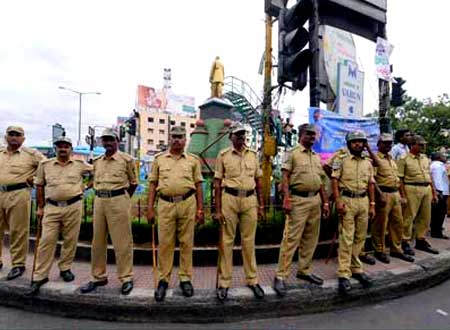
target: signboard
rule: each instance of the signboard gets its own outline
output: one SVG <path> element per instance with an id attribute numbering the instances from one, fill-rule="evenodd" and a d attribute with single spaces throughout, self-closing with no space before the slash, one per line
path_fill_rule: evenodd
<path id="1" fill-rule="evenodd" d="M 337 105 L 337 112 L 344 117 L 363 117 L 363 111 L 364 79 L 364 73 L 358 69 L 357 64 L 348 60 L 344 63 L 338 63 L 338 82 Z"/>
<path id="2" fill-rule="evenodd" d="M 369 143 L 373 151 L 376 150 L 376 146 L 379 133 L 379 129 L 378 118 L 350 118 L 342 116 L 333 112 L 317 108 L 309 108 L 309 122 L 315 126 L 317 130 L 316 141 L 313 147 L 313 150 L 318 153 L 323 161 L 327 160 L 335 152 L 341 148 L 346 147 L 345 137 L 347 133 L 357 130 L 357 129 L 362 130 L 367 134 Z"/>
<path id="3" fill-rule="evenodd" d="M 377 39 L 375 57 L 375 62 L 377 77 L 380 79 L 391 82 L 392 81 L 391 70 L 389 60 L 391 54 L 393 50 L 393 46 L 386 40 L 382 38 L 378 37 Z"/>
<path id="4" fill-rule="evenodd" d="M 137 106 L 142 109 L 151 108 L 152 111 L 159 111 L 169 113 L 175 115 L 183 115 L 188 116 L 196 114 L 195 101 L 195 97 L 190 96 L 175 94 L 169 89 L 156 90 L 155 88 L 141 85 L 138 85 L 137 90 Z"/>
<path id="5" fill-rule="evenodd" d="M 337 80 L 338 76 L 337 72 L 339 63 L 342 63 L 348 60 L 356 62 L 356 49 L 352 34 L 348 32 L 329 26 L 323 26 L 323 51 L 325 70 L 327 74 L 330 87 L 334 94 L 337 95 Z"/>

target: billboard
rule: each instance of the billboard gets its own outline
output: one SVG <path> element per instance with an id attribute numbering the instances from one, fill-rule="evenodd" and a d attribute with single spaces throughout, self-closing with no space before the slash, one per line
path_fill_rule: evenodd
<path id="1" fill-rule="evenodd" d="M 316 140 L 315 144 L 313 146 L 313 150 L 318 153 L 323 161 L 327 160 L 335 152 L 341 148 L 346 147 L 345 137 L 347 133 L 358 129 L 364 131 L 368 137 L 368 141 L 372 150 L 376 150 L 377 139 L 379 135 L 379 129 L 378 118 L 358 118 L 344 117 L 334 112 L 312 107 L 309 110 L 309 122 L 315 126 L 317 131 Z"/>
<path id="2" fill-rule="evenodd" d="M 337 112 L 344 117 L 363 117 L 363 106 L 364 84 L 364 73 L 358 69 L 357 64 L 350 61 L 346 61 L 343 63 L 339 63 L 338 68 L 338 79 L 337 108 Z"/>
<path id="3" fill-rule="evenodd" d="M 196 113 L 195 102 L 195 98 L 191 96 L 181 95 L 173 93 L 170 89 L 162 89 L 158 90 L 152 87 L 137 85 L 137 106 L 141 109 L 149 108 L 153 111 L 159 111 L 169 113 L 175 115 L 194 116 Z"/>

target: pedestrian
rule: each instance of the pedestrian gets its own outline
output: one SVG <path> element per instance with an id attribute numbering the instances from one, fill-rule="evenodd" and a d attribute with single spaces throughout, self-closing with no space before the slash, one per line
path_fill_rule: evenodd
<path id="1" fill-rule="evenodd" d="M 42 235 L 39 243 L 35 270 L 29 295 L 37 294 L 42 285 L 48 282 L 48 277 L 54 257 L 58 237 L 62 233 L 63 241 L 59 263 L 60 277 L 66 282 L 74 281 L 75 277 L 71 270 L 72 263 L 75 255 L 81 223 L 84 187 L 83 180 L 85 175 L 92 173 L 93 167 L 81 160 L 72 159 L 72 142 L 68 137 L 62 136 L 55 140 L 54 144 L 56 148 L 56 158 L 45 160 L 40 163 L 37 173 L 35 183 L 37 187 L 37 200 L 38 208 L 36 213 L 38 218 L 42 220 Z"/>
<path id="2" fill-rule="evenodd" d="M 328 218 L 329 212 L 328 196 L 324 188 L 326 180 L 326 175 L 321 165 L 319 156 L 311 149 L 315 141 L 316 133 L 314 125 L 304 124 L 299 127 L 300 144 L 288 152 L 286 159 L 283 163 L 282 168 L 283 177 L 282 181 L 283 199 L 283 210 L 287 214 L 282 242 L 280 248 L 277 273 L 274 282 L 274 289 L 280 297 L 286 295 L 286 285 L 284 280 L 288 275 L 295 251 L 299 248 L 299 265 L 296 277 L 317 285 L 323 285 L 323 279 L 312 273 L 312 258 L 318 242 L 320 230 L 321 211 L 324 218 Z"/>
<path id="3" fill-rule="evenodd" d="M 248 148 L 245 144 L 246 129 L 237 122 L 230 130 L 231 147 L 221 150 L 217 158 L 214 183 L 216 212 L 215 217 L 219 222 L 222 229 L 220 230 L 222 243 L 219 249 L 218 279 L 217 298 L 221 301 L 227 300 L 228 290 L 232 283 L 233 249 L 237 226 L 239 225 L 241 241 L 243 262 L 247 285 L 253 292 L 254 296 L 258 299 L 264 299 L 264 291 L 258 283 L 255 250 L 255 237 L 258 217 L 264 217 L 264 205 L 261 190 L 261 178 L 262 174 L 256 152 Z"/>
<path id="4" fill-rule="evenodd" d="M 398 129 L 395 133 L 395 144 L 392 148 L 391 152 L 392 158 L 396 161 L 397 161 L 408 154 L 409 152 L 409 145 L 411 141 L 412 134 L 410 130 L 405 128 L 401 128 L 403 129 Z"/>
<path id="5" fill-rule="evenodd" d="M 339 285 L 339 292 L 346 293 L 351 290 L 350 277 L 357 279 L 364 287 L 369 287 L 373 284 L 369 276 L 365 274 L 359 256 L 364 244 L 367 232 L 369 217 L 373 218 L 375 214 L 373 168 L 368 158 L 363 153 L 364 148 L 367 144 L 367 138 L 364 132 L 360 131 L 355 131 L 347 134 L 346 139 L 349 154 L 345 154 L 334 161 L 332 165 L 332 189 L 337 211 L 340 219 L 339 226 L 338 268 L 337 273 Z"/>
<path id="6" fill-rule="evenodd" d="M 399 180 L 397 166 L 390 153 L 392 146 L 393 139 L 391 134 L 384 133 L 380 135 L 377 145 L 378 147 L 377 159 L 378 166 L 374 167 L 374 175 L 376 183 L 376 215 L 371 227 L 371 234 L 372 244 L 375 251 L 374 254 L 375 258 L 384 263 L 391 263 L 386 251 L 386 244 L 385 240 L 386 232 L 388 232 L 391 241 L 390 248 L 390 256 L 409 262 L 414 262 L 414 258 L 403 253 L 401 246 L 403 229 L 402 204 L 406 202 L 405 196 L 401 196 L 399 192 L 400 178 Z"/>
<path id="7" fill-rule="evenodd" d="M 399 160 L 398 165 L 399 176 L 401 180 L 400 187 L 403 196 L 406 196 L 406 205 L 403 217 L 404 222 L 402 248 L 405 254 L 413 256 L 415 254 L 410 245 L 413 238 L 413 230 L 416 241 L 415 248 L 422 251 L 434 254 L 440 253 L 428 243 L 425 238 L 427 231 L 429 230 L 431 218 L 431 206 L 432 202 L 437 202 L 437 196 L 434 188 L 431 184 L 430 163 L 428 159 L 423 153 L 425 149 L 426 141 L 421 135 L 414 135 L 411 139 L 411 145 L 410 152 L 404 157 Z"/>
<path id="8" fill-rule="evenodd" d="M 33 178 L 37 170 L 40 161 L 45 158 L 41 153 L 33 149 L 22 146 L 25 139 L 24 128 L 17 126 L 9 126 L 6 130 L 5 138 L 7 146 L 0 149 L 0 270 L 3 266 L 1 255 L 2 244 L 5 229 L 9 229 L 9 243 L 12 267 L 7 276 L 7 280 L 12 280 L 23 275 L 25 269 L 26 259 L 28 251 L 29 229 L 29 223 L 31 208 L 31 188 L 33 185 Z"/>
<path id="9" fill-rule="evenodd" d="M 194 290 L 192 283 L 192 257 L 194 242 L 194 234 L 195 222 L 203 223 L 204 218 L 203 211 L 202 177 L 200 160 L 196 155 L 185 152 L 186 138 L 186 131 L 184 127 L 174 126 L 170 131 L 169 150 L 156 154 L 149 179 L 148 222 L 154 221 L 155 215 L 154 203 L 158 195 L 157 213 L 158 217 L 158 236 L 159 240 L 158 255 L 158 286 L 155 292 L 155 300 L 159 302 L 164 299 L 172 271 L 176 239 L 178 239 L 180 247 L 180 267 L 178 275 L 180 282 L 180 287 L 184 296 L 189 297 L 193 296 Z"/>
<path id="10" fill-rule="evenodd" d="M 81 293 L 90 293 L 100 286 L 104 286 L 108 284 L 106 269 L 108 236 L 109 232 L 114 249 L 117 266 L 118 278 L 122 284 L 121 291 L 122 295 L 127 295 L 133 290 L 133 242 L 131 226 L 131 198 L 137 186 L 135 163 L 131 156 L 118 150 L 119 139 L 116 133 L 111 129 L 105 129 L 101 136 L 102 143 L 106 153 L 94 159 L 94 187 L 95 191 L 93 225 L 93 234 L 91 258 L 91 271 L 93 280 L 80 288 Z"/>
<path id="11" fill-rule="evenodd" d="M 443 226 L 447 212 L 447 202 L 449 194 L 449 179 L 445 165 L 446 163 L 446 158 L 441 152 L 436 152 L 431 155 L 431 166 L 430 166 L 432 181 L 438 199 L 437 203 L 432 204 L 431 229 L 431 238 L 449 239 L 449 237 L 443 233 Z"/>

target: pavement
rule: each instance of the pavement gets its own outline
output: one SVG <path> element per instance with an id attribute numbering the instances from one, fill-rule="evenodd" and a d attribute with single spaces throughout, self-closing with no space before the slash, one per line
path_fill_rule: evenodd
<path id="1" fill-rule="evenodd" d="M 373 266 L 365 265 L 365 272 L 374 279 L 374 287 L 364 290 L 359 283 L 352 279 L 353 290 L 343 297 L 337 292 L 336 268 L 336 257 L 327 263 L 325 259 L 314 259 L 314 273 L 325 280 L 323 286 L 316 286 L 296 278 L 296 266 L 294 262 L 290 275 L 286 280 L 289 290 L 286 297 L 280 299 L 273 290 L 272 285 L 277 265 L 273 264 L 262 264 L 258 266 L 258 279 L 266 294 L 265 299 L 260 301 L 254 299 L 252 292 L 246 286 L 243 266 L 234 266 L 232 289 L 229 293 L 229 299 L 224 303 L 219 302 L 215 297 L 216 277 L 216 267 L 207 266 L 194 268 L 193 284 L 195 289 L 195 295 L 189 299 L 182 296 L 176 275 L 179 269 L 174 268 L 165 302 L 157 303 L 154 299 L 154 282 L 152 266 L 146 265 L 134 265 L 134 289 L 129 296 L 120 295 L 120 283 L 117 278 L 115 264 L 108 265 L 108 285 L 97 289 L 94 293 L 84 294 L 79 293 L 79 287 L 90 280 L 90 262 L 75 260 L 72 269 L 76 276 L 75 282 L 65 283 L 59 276 L 59 270 L 54 262 L 50 276 L 50 282 L 44 285 L 36 297 L 26 297 L 25 292 L 29 289 L 33 257 L 30 253 L 27 262 L 27 270 L 23 277 L 7 282 L 6 276 L 10 268 L 10 259 L 7 246 L 3 250 L 3 260 L 4 266 L 0 271 L 0 304 L 7 306 L 71 317 L 97 319 L 113 321 L 154 322 L 187 322 L 192 323 L 227 322 L 245 319 L 257 319 L 296 315 L 329 311 L 381 301 L 420 291 L 447 280 L 450 276 L 450 240 L 428 238 L 429 242 L 441 252 L 438 256 L 416 250 L 416 260 L 413 264 L 392 257 L 390 264 L 377 263 Z"/>

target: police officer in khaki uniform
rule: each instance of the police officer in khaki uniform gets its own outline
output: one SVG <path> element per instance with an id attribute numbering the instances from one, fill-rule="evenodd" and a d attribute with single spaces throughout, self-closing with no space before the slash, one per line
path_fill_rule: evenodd
<path id="1" fill-rule="evenodd" d="M 368 221 L 369 215 L 372 219 L 375 214 L 375 209 L 373 175 L 373 168 L 368 158 L 362 153 L 367 140 L 365 133 L 361 131 L 350 132 L 346 137 L 347 145 L 350 155 L 345 155 L 335 160 L 332 166 L 333 170 L 331 175 L 332 179 L 332 189 L 337 211 L 340 217 L 339 232 L 338 267 L 337 274 L 339 282 L 339 292 L 345 293 L 351 290 L 350 277 L 354 277 L 365 287 L 370 287 L 372 283 L 371 279 L 363 272 L 363 267 L 359 257 L 361 251 L 365 241 L 368 225 Z"/>
<path id="2" fill-rule="evenodd" d="M 227 299 L 228 292 L 232 279 L 232 270 L 233 264 L 232 259 L 236 228 L 239 224 L 241 239 L 243 261 L 247 284 L 258 300 L 264 298 L 264 292 L 258 283 L 255 250 L 255 238 L 258 216 L 264 217 L 264 209 L 261 190 L 261 178 L 262 174 L 256 152 L 247 148 L 245 144 L 246 130 L 241 124 L 235 124 L 230 131 L 230 138 L 233 146 L 220 151 L 216 161 L 215 178 L 214 182 L 216 210 L 215 218 L 219 221 L 221 226 L 222 243 L 219 249 L 219 260 L 218 271 L 219 279 L 217 291 L 217 298 L 221 301 Z"/>
<path id="3" fill-rule="evenodd" d="M 403 229 L 402 204 L 405 200 L 399 193 L 399 187 L 400 181 L 396 163 L 391 156 L 390 152 L 392 148 L 393 138 L 391 134 L 385 133 L 380 135 L 377 146 L 378 146 L 377 159 L 378 157 L 378 166 L 374 168 L 375 179 L 376 183 L 376 216 L 371 227 L 371 232 L 372 244 L 375 251 L 374 255 L 379 261 L 389 264 L 390 260 L 386 253 L 385 236 L 387 231 L 391 240 L 390 252 L 390 256 L 395 257 L 410 262 L 414 262 L 414 258 L 403 253 L 401 246 Z"/>
<path id="4" fill-rule="evenodd" d="M 131 156 L 118 150 L 118 136 L 112 129 L 105 129 L 101 137 L 103 146 L 106 150 L 105 154 L 94 159 L 94 187 L 96 196 L 94 200 L 94 217 L 93 222 L 94 230 L 93 234 L 91 264 L 93 280 L 89 282 L 80 289 L 81 293 L 93 292 L 98 286 L 103 286 L 108 283 L 106 271 L 107 253 L 107 239 L 109 231 L 115 253 L 118 276 L 122 284 L 121 293 L 125 295 L 129 294 L 133 288 L 133 241 L 131 227 L 131 198 L 137 186 L 136 173 L 134 161 Z"/>
<path id="5" fill-rule="evenodd" d="M 403 196 L 406 196 L 406 206 L 404 209 L 404 215 L 403 238 L 402 247 L 405 254 L 411 255 L 415 254 L 410 245 L 413 235 L 414 228 L 416 243 L 415 248 L 433 254 L 439 254 L 437 250 L 432 248 L 430 244 L 426 241 L 425 236 L 429 229 L 431 218 L 431 203 L 437 201 L 437 195 L 431 183 L 430 163 L 427 157 L 423 154 L 426 142 L 422 136 L 418 135 L 414 135 L 411 140 L 410 152 L 398 161 L 398 170 L 401 181 L 400 187 Z"/>
<path id="6" fill-rule="evenodd" d="M 159 240 L 158 257 L 159 280 L 158 287 L 155 293 L 155 300 L 159 302 L 164 299 L 172 271 L 175 243 L 177 237 L 180 245 L 180 267 L 179 271 L 180 287 L 184 296 L 190 297 L 195 293 L 191 282 L 192 276 L 192 253 L 194 242 L 194 234 L 195 220 L 203 224 L 203 203 L 201 166 L 199 158 L 195 155 L 184 151 L 186 142 L 186 131 L 184 127 L 174 125 L 170 132 L 170 150 L 156 155 L 149 180 L 149 192 L 148 221 L 151 222 L 155 216 L 154 203 L 158 192 L 158 236 Z"/>
<path id="7" fill-rule="evenodd" d="M 10 251 L 12 262 L 12 268 L 8 274 L 6 279 L 11 280 L 20 276 L 24 273 L 28 249 L 29 227 L 31 196 L 31 190 L 30 188 L 33 184 L 33 179 L 40 161 L 44 159 L 43 155 L 35 150 L 22 146 L 25 139 L 23 127 L 9 126 L 6 131 L 5 139 L 7 144 L 6 148 L 0 148 L 0 269 L 3 265 L 1 258 L 1 252 L 4 230 L 8 228 L 10 235 Z"/>
<path id="8" fill-rule="evenodd" d="M 294 253 L 299 246 L 299 264 L 297 278 L 303 279 L 314 284 L 323 285 L 323 280 L 312 273 L 312 258 L 319 239 L 321 211 L 321 201 L 323 201 L 322 210 L 325 219 L 329 214 L 328 196 L 324 188 L 326 177 L 321 165 L 319 156 L 310 149 L 315 142 L 316 132 L 313 125 L 305 124 L 299 127 L 300 145 L 292 149 L 288 154 L 282 166 L 283 180 L 282 184 L 283 190 L 283 208 L 286 214 L 291 214 L 286 219 L 284 233 L 280 248 L 278 268 L 274 282 L 274 289 L 279 296 L 284 296 L 286 292 L 285 277 L 289 275 L 289 271 Z"/>
<path id="9" fill-rule="evenodd" d="M 83 205 L 82 200 L 84 188 L 83 181 L 83 175 L 92 172 L 93 167 L 81 160 L 75 160 L 71 158 L 72 152 L 72 143 L 69 138 L 62 136 L 55 140 L 56 153 L 57 157 L 42 161 L 38 168 L 35 183 L 37 187 L 37 202 L 38 206 L 37 215 L 42 221 L 42 236 L 39 243 L 35 270 L 29 294 L 36 294 L 42 285 L 48 282 L 48 277 L 51 267 L 59 234 L 62 233 L 63 241 L 59 263 L 60 275 L 65 282 L 72 282 L 76 277 L 71 271 L 71 267 L 75 254 L 80 229 Z"/>

